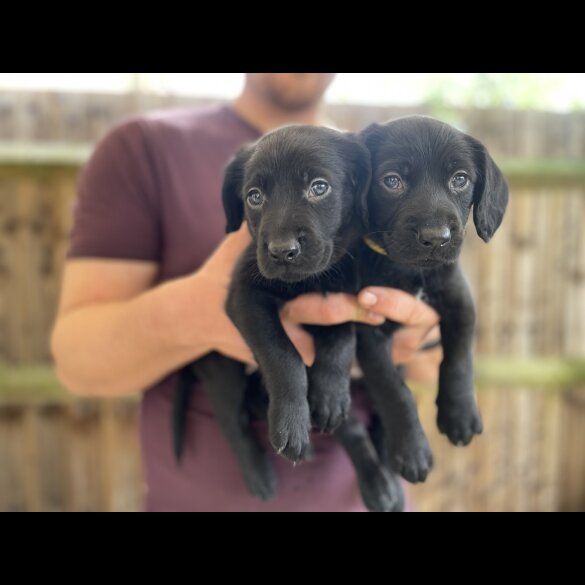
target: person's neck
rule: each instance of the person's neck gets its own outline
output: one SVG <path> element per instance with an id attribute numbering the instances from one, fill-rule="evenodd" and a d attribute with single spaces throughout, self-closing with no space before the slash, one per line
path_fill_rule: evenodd
<path id="1" fill-rule="evenodd" d="M 296 123 L 314 125 L 319 123 L 320 104 L 315 105 L 303 110 L 292 112 L 282 110 L 259 98 L 250 92 L 245 91 L 231 104 L 234 110 L 243 120 L 263 134 L 275 128 L 288 124 L 292 124 Z"/>

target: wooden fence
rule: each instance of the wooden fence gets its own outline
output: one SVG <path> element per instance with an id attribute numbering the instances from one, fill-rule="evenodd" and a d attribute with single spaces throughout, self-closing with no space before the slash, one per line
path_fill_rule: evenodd
<path id="1" fill-rule="evenodd" d="M 422 390 L 417 393 L 422 422 L 429 435 L 436 466 L 425 484 L 408 488 L 416 509 L 422 511 L 585 511 L 585 459 L 582 454 L 585 443 L 585 389 L 529 388 L 496 388 L 481 386 L 479 398 L 486 431 L 467 448 L 454 448 L 435 429 L 434 391 Z M 137 438 L 137 402 L 133 400 L 70 400 L 57 392 L 50 398 L 23 392 L 24 396 L 0 401 L 0 511 L 140 511 L 144 491 Z"/>
<path id="2" fill-rule="evenodd" d="M 136 511 L 140 509 L 143 492 L 142 477 L 137 439 L 137 407 L 135 401 L 113 400 L 77 400 L 70 403 L 58 401 L 35 404 L 0 404 L 0 511 Z"/>
<path id="3" fill-rule="evenodd" d="M 468 449 L 455 449 L 434 432 L 432 393 L 420 392 L 420 407 L 436 453 L 436 467 L 427 484 L 412 489 L 418 509 L 428 510 L 585 510 L 585 377 L 581 363 L 585 350 L 585 116 L 493 111 L 442 112 L 441 117 L 462 127 L 485 142 L 506 171 L 512 185 L 512 205 L 501 230 L 488 247 L 469 228 L 463 262 L 479 306 L 477 348 L 485 379 L 480 398 L 487 432 Z M 138 110 L 188 104 L 186 100 L 140 96 L 0 93 L 0 359 L 5 365 L 0 371 L 0 510 L 139 510 L 142 487 L 136 433 L 136 401 L 66 400 L 47 367 L 33 367 L 50 361 L 47 342 L 54 315 L 70 220 L 70 211 L 79 164 L 86 157 L 89 145 L 117 120 Z M 402 109 L 335 106 L 326 113 L 340 126 L 352 129 L 410 112 Z M 525 358 L 526 362 L 501 362 L 501 356 Z M 557 358 L 556 366 L 540 368 L 547 358 Z M 578 360 L 573 368 L 566 360 L 567 355 Z"/>

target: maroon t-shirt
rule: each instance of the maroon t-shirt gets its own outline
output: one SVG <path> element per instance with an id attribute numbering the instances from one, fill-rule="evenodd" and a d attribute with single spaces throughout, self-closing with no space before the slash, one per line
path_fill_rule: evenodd
<path id="1" fill-rule="evenodd" d="M 201 109 L 156 113 L 128 121 L 114 129 L 101 141 L 82 174 L 75 206 L 69 258 L 90 257 L 153 261 L 160 265 L 159 282 L 189 274 L 198 269 L 224 237 L 225 218 L 220 195 L 224 166 L 240 145 L 258 138 L 259 134 L 226 105 Z M 237 462 L 220 430 L 204 389 L 196 386 L 188 416 L 188 434 L 183 462 L 179 467 L 173 458 L 171 432 L 171 407 L 178 376 L 174 373 L 144 393 L 141 405 L 141 445 L 147 485 L 146 509 L 152 511 L 364 511 L 353 467 L 340 445 L 329 435 L 314 434 L 315 458 L 296 467 L 274 453 L 268 444 L 266 422 L 254 423 L 261 440 L 270 453 L 278 474 L 279 486 L 277 498 L 265 504 L 250 495 L 244 483 Z"/>

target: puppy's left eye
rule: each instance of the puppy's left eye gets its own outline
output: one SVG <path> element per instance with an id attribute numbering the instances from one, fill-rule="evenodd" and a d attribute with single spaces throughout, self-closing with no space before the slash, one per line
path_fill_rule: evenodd
<path id="1" fill-rule="evenodd" d="M 469 176 L 465 173 L 459 172 L 452 177 L 450 182 L 453 189 L 459 190 L 464 189 L 468 185 L 469 181 Z"/>
<path id="2" fill-rule="evenodd" d="M 393 191 L 399 192 L 403 190 L 404 186 L 403 182 L 400 176 L 396 173 L 390 173 L 384 177 L 383 181 L 387 188 Z"/>
<path id="3" fill-rule="evenodd" d="M 314 198 L 322 197 L 328 194 L 330 190 L 330 186 L 325 180 L 319 179 L 314 181 L 311 185 L 309 193 L 309 197 Z"/>

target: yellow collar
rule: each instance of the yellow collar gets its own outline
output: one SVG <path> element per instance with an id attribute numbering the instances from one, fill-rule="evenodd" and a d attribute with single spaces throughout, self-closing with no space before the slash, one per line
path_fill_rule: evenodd
<path id="1" fill-rule="evenodd" d="M 380 246 L 368 237 L 364 237 L 363 240 L 368 247 L 375 252 L 381 255 L 387 256 L 387 254 L 385 250 Z"/>

